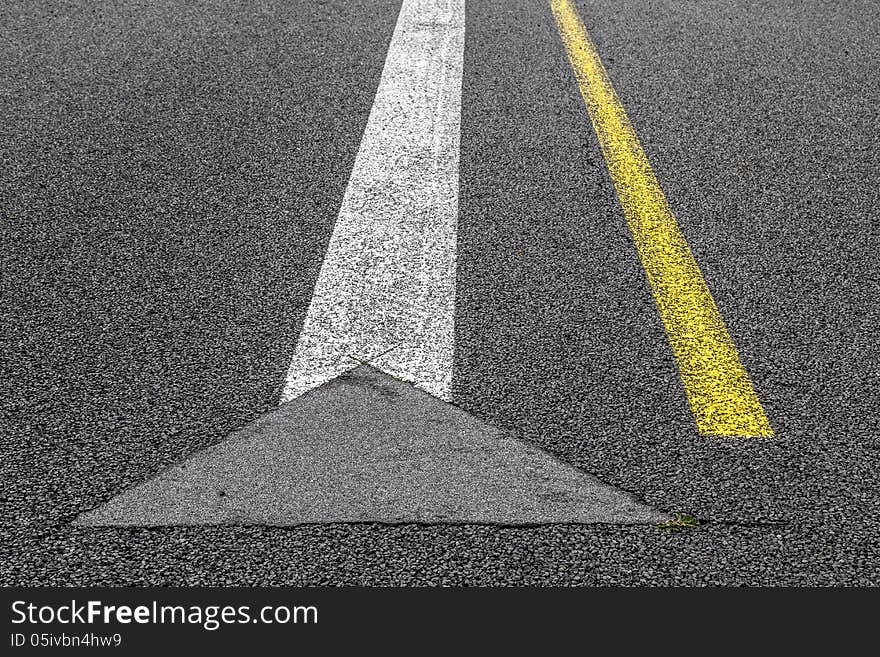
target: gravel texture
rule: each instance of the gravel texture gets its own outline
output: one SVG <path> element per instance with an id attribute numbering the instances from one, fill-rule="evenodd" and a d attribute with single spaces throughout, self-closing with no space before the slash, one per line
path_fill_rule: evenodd
<path id="1" fill-rule="evenodd" d="M 877 349 L 880 158 L 880 25 L 874 3 L 591 0 L 577 3 L 777 432 L 772 440 L 732 441 L 697 436 L 666 340 L 549 9 L 541 0 L 475 0 L 468 5 L 462 109 L 455 402 L 481 419 L 507 429 L 662 510 L 688 512 L 704 524 L 673 534 L 652 526 L 550 525 L 536 527 L 334 524 L 293 527 L 194 527 L 119 529 L 70 526 L 72 519 L 249 423 L 276 403 L 375 92 L 400 2 L 165 1 L 11 1 L 0 6 L 0 220 L 2 279 L 0 413 L 0 584 L 880 584 L 880 360 Z"/>

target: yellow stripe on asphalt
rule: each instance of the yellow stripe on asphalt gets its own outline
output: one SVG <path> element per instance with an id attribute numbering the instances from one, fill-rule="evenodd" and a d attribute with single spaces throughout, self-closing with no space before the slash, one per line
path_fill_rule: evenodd
<path id="1" fill-rule="evenodd" d="M 773 432 L 762 406 L 742 364 L 712 296 L 687 243 L 671 211 L 634 130 L 582 21 L 570 0 L 549 0 L 602 150 L 613 182 L 659 310 L 699 432 L 703 434 L 723 436 L 771 436 Z"/>

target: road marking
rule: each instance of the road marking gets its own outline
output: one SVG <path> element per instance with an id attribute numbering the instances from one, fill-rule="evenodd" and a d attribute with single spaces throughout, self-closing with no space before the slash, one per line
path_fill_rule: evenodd
<path id="1" fill-rule="evenodd" d="M 285 383 L 281 402 L 288 401 L 365 362 L 445 400 L 450 401 L 453 357 L 461 87 L 464 44 L 464 0 L 403 0 L 372 109 Z"/>
<path id="2" fill-rule="evenodd" d="M 550 0 L 550 4 L 630 229 L 662 319 L 699 432 L 708 435 L 737 436 L 771 436 L 773 432 L 707 285 L 676 221 L 593 43 L 571 0 Z"/>

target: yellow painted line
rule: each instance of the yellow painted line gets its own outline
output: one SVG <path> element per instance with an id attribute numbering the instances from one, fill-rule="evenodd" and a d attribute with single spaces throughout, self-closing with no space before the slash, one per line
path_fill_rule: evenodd
<path id="1" fill-rule="evenodd" d="M 606 161 L 669 340 L 699 432 L 703 434 L 725 436 L 772 436 L 772 429 L 693 255 L 676 221 L 596 49 L 571 0 L 549 0 Z"/>

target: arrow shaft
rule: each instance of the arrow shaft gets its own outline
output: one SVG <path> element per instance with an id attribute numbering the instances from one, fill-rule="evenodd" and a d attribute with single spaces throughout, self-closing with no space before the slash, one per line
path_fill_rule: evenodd
<path id="1" fill-rule="evenodd" d="M 281 402 L 288 401 L 366 361 L 447 401 L 450 397 L 453 356 L 461 86 L 464 43 L 464 0 L 404 0 L 362 141 L 286 379 Z"/>

